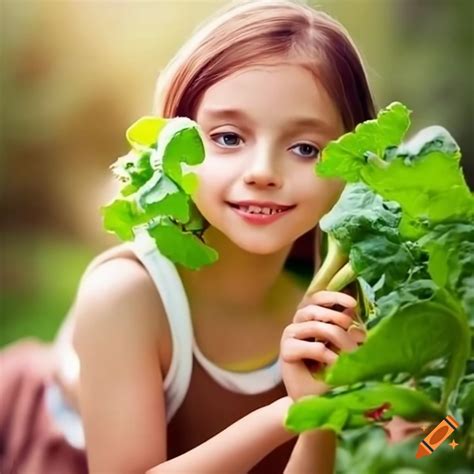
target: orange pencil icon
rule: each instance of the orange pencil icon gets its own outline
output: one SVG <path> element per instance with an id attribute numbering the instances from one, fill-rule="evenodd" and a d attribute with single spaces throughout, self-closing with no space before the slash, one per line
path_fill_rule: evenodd
<path id="1" fill-rule="evenodd" d="M 456 430 L 459 424 L 454 418 L 448 415 L 419 443 L 418 449 L 416 454 L 416 458 L 420 458 L 424 456 L 429 455 L 441 445 L 444 441 L 447 438 Z"/>

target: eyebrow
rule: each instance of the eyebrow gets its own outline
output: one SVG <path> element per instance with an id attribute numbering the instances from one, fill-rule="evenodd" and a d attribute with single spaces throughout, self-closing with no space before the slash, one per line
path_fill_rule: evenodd
<path id="1" fill-rule="evenodd" d="M 251 122 L 250 117 L 243 110 L 237 109 L 204 109 L 203 114 L 207 115 L 212 118 L 218 119 L 222 118 L 241 119 Z M 293 119 L 289 122 L 289 126 L 300 127 L 309 127 L 320 128 L 330 132 L 331 126 L 326 122 L 321 119 L 313 117 L 301 117 Z"/>

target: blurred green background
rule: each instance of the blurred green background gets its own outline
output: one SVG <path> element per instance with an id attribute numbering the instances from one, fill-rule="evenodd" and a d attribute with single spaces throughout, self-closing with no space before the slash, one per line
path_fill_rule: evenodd
<path id="1" fill-rule="evenodd" d="M 2 238 L 0 347 L 26 336 L 52 341 L 74 297 L 81 274 L 94 255 L 120 242 L 103 231 L 98 208 L 113 196 L 117 188 L 108 167 L 118 157 L 129 152 L 124 133 L 127 127 L 139 117 L 150 113 L 156 77 L 180 45 L 207 16 L 227 2 L 211 0 L 166 1 L 30 1 L 2 0 L 0 16 L 1 65 L 0 72 L 1 99 L 2 215 Z M 445 126 L 459 143 L 463 152 L 462 164 L 471 189 L 474 182 L 474 34 L 474 2 L 466 0 L 322 0 L 306 2 L 331 14 L 345 26 L 360 49 L 379 109 L 394 100 L 403 101 L 412 111 L 412 131 L 434 124 Z M 373 434 L 364 446 L 347 444 L 340 450 L 338 469 L 342 472 L 380 472 L 415 473 L 423 466 L 432 472 L 470 472 L 458 467 L 457 453 L 452 456 L 448 448 L 420 464 L 404 447 L 384 451 Z M 450 455 L 449 462 L 440 462 L 445 456 Z"/>

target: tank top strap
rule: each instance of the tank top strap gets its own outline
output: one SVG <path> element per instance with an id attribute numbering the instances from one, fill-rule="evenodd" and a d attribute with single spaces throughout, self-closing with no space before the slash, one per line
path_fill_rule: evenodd
<path id="1" fill-rule="evenodd" d="M 193 356 L 192 352 L 193 342 L 193 335 L 189 303 L 182 281 L 174 264 L 159 251 L 153 238 L 143 229 L 138 228 L 135 232 L 135 238 L 130 247 L 148 271 L 160 295 L 170 326 L 172 341 L 172 358 L 170 367 L 164 381 L 167 421 L 170 421 L 184 400 L 191 380 Z"/>

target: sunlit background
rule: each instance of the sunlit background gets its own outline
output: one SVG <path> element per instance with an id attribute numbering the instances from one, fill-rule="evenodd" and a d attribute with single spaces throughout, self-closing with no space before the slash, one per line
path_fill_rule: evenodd
<path id="1" fill-rule="evenodd" d="M 2 0 L 1 5 L 1 119 L 2 178 L 2 278 L 0 347 L 25 336 L 34 336 L 46 341 L 52 340 L 74 296 L 80 276 L 90 259 L 102 250 L 120 242 L 102 229 L 99 207 L 113 196 L 117 187 L 108 168 L 116 158 L 129 152 L 124 133 L 127 127 L 139 117 L 150 113 L 156 77 L 180 45 L 207 16 L 225 3 L 221 1 L 52 1 Z M 413 110 L 412 131 L 434 124 L 445 126 L 460 144 L 463 155 L 462 163 L 470 186 L 474 183 L 474 76 L 474 8 L 471 0 L 325 0 L 311 3 L 331 14 L 347 28 L 361 51 L 379 109 L 394 100 L 400 100 Z M 351 464 L 353 458 L 342 456 L 339 462 Z M 367 449 L 375 449 L 374 440 Z"/>

